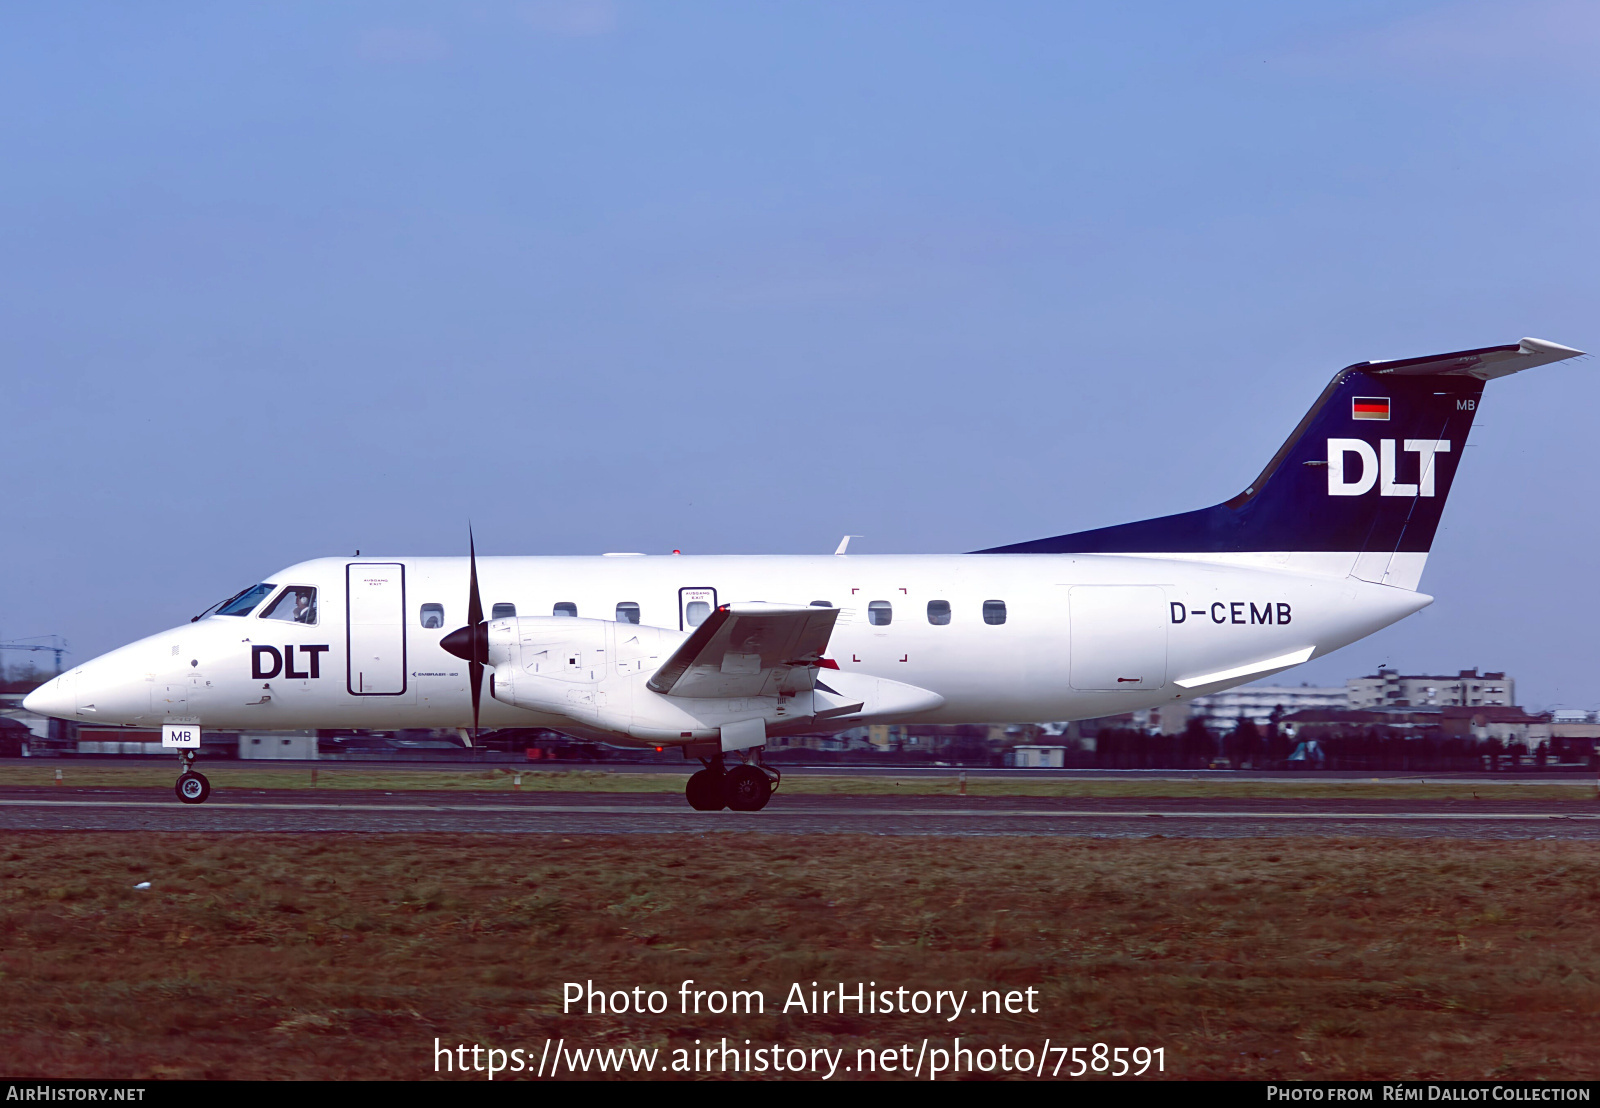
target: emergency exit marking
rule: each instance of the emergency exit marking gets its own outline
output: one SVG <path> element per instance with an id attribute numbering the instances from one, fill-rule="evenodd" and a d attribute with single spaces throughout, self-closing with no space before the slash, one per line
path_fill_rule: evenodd
<path id="1" fill-rule="evenodd" d="M 167 748 L 194 749 L 200 748 L 200 727 L 196 724 L 164 724 L 162 731 L 162 747 Z"/>

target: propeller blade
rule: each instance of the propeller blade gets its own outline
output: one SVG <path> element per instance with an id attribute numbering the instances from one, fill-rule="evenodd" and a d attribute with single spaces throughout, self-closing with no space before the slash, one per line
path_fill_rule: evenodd
<path id="1" fill-rule="evenodd" d="M 475 543 L 472 531 L 469 523 L 469 556 L 470 576 L 468 610 L 468 623 L 474 627 L 483 621 L 483 613 L 476 566 L 475 551 Z"/>
<path id="2" fill-rule="evenodd" d="M 475 743 L 478 737 L 480 702 L 483 673 L 483 665 L 475 660 L 469 662 L 469 675 L 473 712 L 473 728 L 472 735 Z"/>
<path id="3" fill-rule="evenodd" d="M 483 665 L 487 652 L 487 629 L 483 622 L 483 613 L 476 564 L 474 535 L 469 523 L 469 579 L 468 624 L 471 629 L 471 656 L 468 661 L 473 718 L 472 736 L 475 743 L 478 738 Z"/>

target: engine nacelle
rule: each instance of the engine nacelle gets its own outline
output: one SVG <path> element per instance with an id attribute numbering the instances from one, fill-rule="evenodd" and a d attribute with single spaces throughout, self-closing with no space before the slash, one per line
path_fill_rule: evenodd
<path id="1" fill-rule="evenodd" d="M 588 730 L 601 730 L 647 743 L 670 744 L 718 739 L 725 727 L 761 720 L 768 735 L 855 726 L 872 718 L 900 718 L 939 707 L 944 697 L 911 685 L 861 674 L 824 670 L 819 684 L 808 674 L 799 691 L 773 696 L 694 698 L 660 694 L 646 687 L 650 678 L 688 637 L 690 633 L 610 621 L 565 617 L 534 617 L 496 620 L 489 624 L 489 663 L 492 667 L 491 695 L 499 701 L 539 713 L 568 718 Z"/>

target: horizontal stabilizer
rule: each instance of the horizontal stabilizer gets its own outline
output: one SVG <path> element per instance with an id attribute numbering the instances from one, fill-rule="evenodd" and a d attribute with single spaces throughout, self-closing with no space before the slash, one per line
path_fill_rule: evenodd
<path id="1" fill-rule="evenodd" d="M 1379 375 L 1469 375 L 1485 381 L 1499 378 L 1531 368 L 1583 355 L 1584 351 L 1536 338 L 1523 338 L 1518 344 L 1475 349 L 1409 359 L 1372 361 L 1348 367 Z"/>

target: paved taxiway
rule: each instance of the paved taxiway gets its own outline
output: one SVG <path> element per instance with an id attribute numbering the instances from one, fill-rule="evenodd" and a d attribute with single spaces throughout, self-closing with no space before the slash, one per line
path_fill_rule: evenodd
<path id="1" fill-rule="evenodd" d="M 0 829 L 243 832 L 545 833 L 566 835 L 754 831 L 787 834 L 843 832 L 889 835 L 1013 835 L 1210 838 L 1353 835 L 1487 839 L 1546 838 L 1600 840 L 1600 805 L 1592 801 L 1489 801 L 1237 798 L 1096 798 L 777 795 L 762 813 L 693 812 L 677 794 L 361 792 L 286 790 L 219 790 L 205 805 L 185 806 L 164 791 L 148 789 L 13 787 L 0 790 Z"/>

